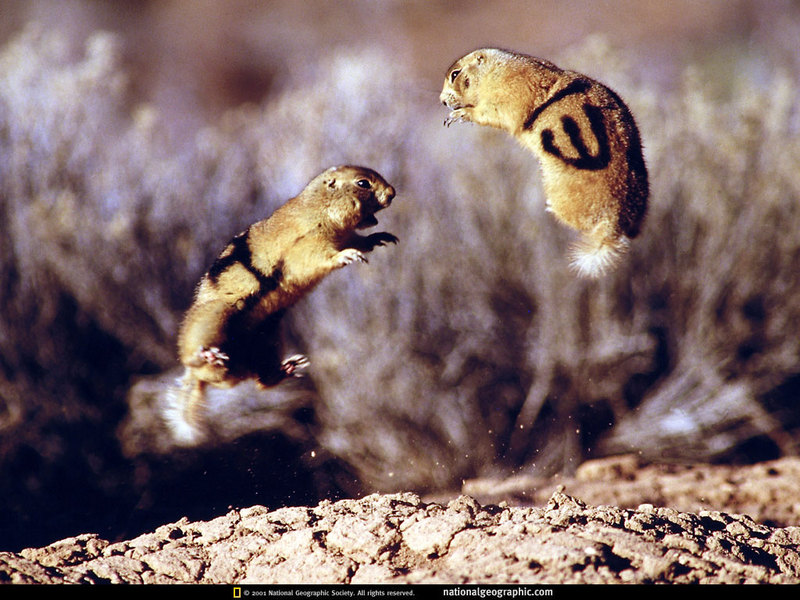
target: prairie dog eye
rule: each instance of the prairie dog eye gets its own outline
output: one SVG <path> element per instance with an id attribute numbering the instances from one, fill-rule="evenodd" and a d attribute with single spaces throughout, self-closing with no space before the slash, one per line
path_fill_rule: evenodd
<path id="1" fill-rule="evenodd" d="M 455 69 L 451 72 L 450 77 L 450 82 L 453 83 L 461 72 L 461 69 Z"/>
<path id="2" fill-rule="evenodd" d="M 371 184 L 369 180 L 365 179 L 360 179 L 356 181 L 356 185 L 361 188 L 365 189 L 369 189 L 371 188 Z"/>

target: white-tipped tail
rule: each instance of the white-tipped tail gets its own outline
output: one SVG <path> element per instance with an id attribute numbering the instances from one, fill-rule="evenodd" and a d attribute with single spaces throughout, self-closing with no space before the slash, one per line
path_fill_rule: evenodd
<path id="1" fill-rule="evenodd" d="M 598 278 L 604 275 L 608 271 L 614 268 L 622 255 L 626 252 L 630 244 L 630 239 L 623 235 L 616 238 L 602 240 L 599 244 L 593 240 L 585 239 L 578 242 L 574 245 L 570 256 L 571 260 L 570 266 L 581 276 L 585 277 Z"/>
<path id="2" fill-rule="evenodd" d="M 163 408 L 163 417 L 172 435 L 173 439 L 177 444 L 189 446 L 201 443 L 205 438 L 205 433 L 199 422 L 201 413 L 205 406 L 204 399 L 204 391 L 188 371 L 184 376 L 176 379 L 175 384 L 169 387 L 166 396 L 166 402 Z"/>

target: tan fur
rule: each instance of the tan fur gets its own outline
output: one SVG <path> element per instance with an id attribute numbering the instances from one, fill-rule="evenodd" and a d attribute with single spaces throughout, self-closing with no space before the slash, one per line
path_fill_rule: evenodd
<path id="1" fill-rule="evenodd" d="M 254 224 L 231 241 L 199 283 L 194 301 L 186 314 L 179 333 L 178 351 L 186 372 L 173 396 L 168 419 L 177 440 L 186 442 L 197 441 L 201 426 L 206 386 L 231 387 L 246 379 L 255 379 L 261 387 L 273 386 L 307 366 L 307 359 L 299 355 L 281 360 L 280 320 L 285 311 L 311 290 L 329 273 L 354 262 L 367 262 L 365 254 L 377 246 L 398 241 L 392 234 L 381 232 L 364 237 L 356 234 L 356 230 L 378 224 L 373 214 L 391 204 L 395 189 L 373 170 L 354 165 L 330 168 L 312 180 L 302 192 L 275 211 L 271 217 Z"/>
<path id="2" fill-rule="evenodd" d="M 560 69 L 548 61 L 496 49 L 487 48 L 474 51 L 458 60 L 448 69 L 440 99 L 452 111 L 444 124 L 466 121 L 507 131 L 540 159 L 548 210 L 560 221 L 582 233 L 584 239 L 574 247 L 572 265 L 583 275 L 597 277 L 614 264 L 640 230 L 647 210 L 648 183 L 638 130 L 629 109 L 614 92 L 600 83 L 578 73 Z"/>

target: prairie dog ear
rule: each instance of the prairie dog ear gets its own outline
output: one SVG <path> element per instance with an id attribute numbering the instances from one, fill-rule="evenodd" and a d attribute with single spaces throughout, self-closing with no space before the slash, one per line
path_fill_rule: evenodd
<path id="1" fill-rule="evenodd" d="M 334 176 L 330 176 L 325 182 L 328 188 L 332 189 L 336 187 L 337 180 Z"/>
<path id="2" fill-rule="evenodd" d="M 486 58 L 484 53 L 479 53 L 476 58 L 477 60 L 477 64 L 480 65 L 485 61 L 485 57 Z"/>

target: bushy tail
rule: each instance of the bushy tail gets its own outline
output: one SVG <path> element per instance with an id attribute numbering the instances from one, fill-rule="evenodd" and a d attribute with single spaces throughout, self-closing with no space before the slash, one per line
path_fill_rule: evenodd
<path id="1" fill-rule="evenodd" d="M 197 445 L 206 439 L 206 433 L 203 423 L 203 415 L 205 407 L 205 394 L 204 383 L 196 379 L 188 368 L 183 377 L 176 379 L 175 384 L 169 387 L 166 396 L 166 403 L 163 409 L 163 417 L 176 443 L 182 445 Z"/>
<path id="2" fill-rule="evenodd" d="M 579 275 L 584 277 L 599 278 L 617 265 L 621 256 L 629 249 L 630 239 L 622 234 L 617 236 L 605 238 L 599 241 L 587 237 L 575 244 L 572 249 L 570 257 L 571 261 L 570 265 Z"/>

